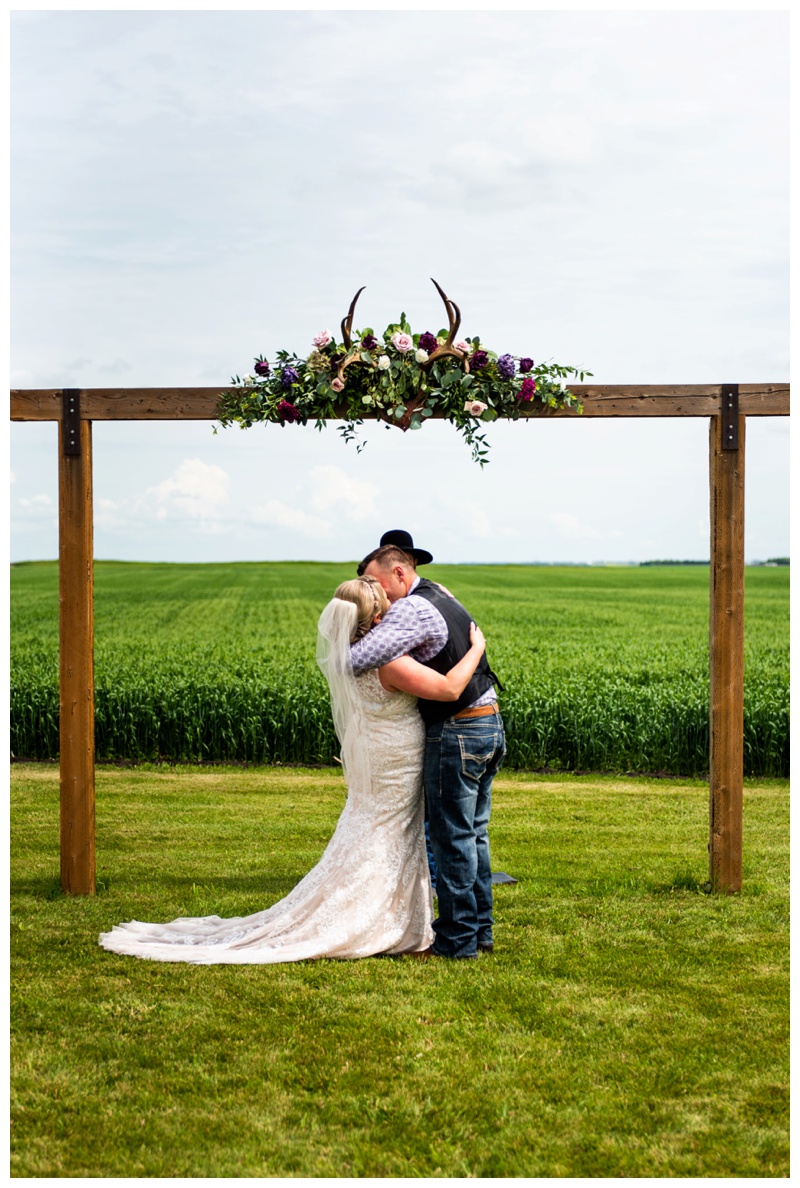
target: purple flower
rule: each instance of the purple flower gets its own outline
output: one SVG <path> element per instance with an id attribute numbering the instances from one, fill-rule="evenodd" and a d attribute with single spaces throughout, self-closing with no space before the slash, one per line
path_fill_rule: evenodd
<path id="1" fill-rule="evenodd" d="M 527 373 L 531 371 L 534 365 L 534 361 L 530 358 L 526 357 L 519 360 L 519 370 L 523 373 Z"/>
<path id="2" fill-rule="evenodd" d="M 419 348 L 431 354 L 437 347 L 437 338 L 430 332 L 425 332 L 420 336 L 419 343 Z"/>
<path id="3" fill-rule="evenodd" d="M 499 374 L 504 378 L 508 379 L 513 377 L 515 373 L 515 359 L 509 354 L 504 354 L 498 358 L 497 365 Z"/>
<path id="4" fill-rule="evenodd" d="M 281 386 L 284 390 L 290 388 L 293 383 L 299 382 L 299 375 L 295 368 L 286 365 L 281 372 Z"/>
<path id="5" fill-rule="evenodd" d="M 362 337 L 361 342 L 361 346 L 366 350 L 374 350 L 378 345 L 378 340 L 371 334 L 367 334 Z"/>
<path id="6" fill-rule="evenodd" d="M 488 355 L 486 351 L 479 349 L 474 352 L 470 358 L 470 366 L 473 371 L 482 370 L 487 366 L 488 360 Z"/>
<path id="7" fill-rule="evenodd" d="M 277 407 L 277 413 L 282 423 L 291 422 L 296 422 L 300 420 L 300 415 L 296 407 L 291 403 L 285 400 L 281 400 Z"/>
<path id="8" fill-rule="evenodd" d="M 521 385 L 519 393 L 519 399 L 527 402 L 532 399 L 536 391 L 536 381 L 531 378 L 526 378 Z"/>
<path id="9" fill-rule="evenodd" d="M 267 376 L 270 372 L 270 364 L 265 360 L 257 360 L 254 369 L 256 374 L 262 376 Z"/>
<path id="10" fill-rule="evenodd" d="M 332 370 L 337 370 L 339 365 L 345 358 L 345 353 L 333 353 L 330 358 L 330 362 Z"/>

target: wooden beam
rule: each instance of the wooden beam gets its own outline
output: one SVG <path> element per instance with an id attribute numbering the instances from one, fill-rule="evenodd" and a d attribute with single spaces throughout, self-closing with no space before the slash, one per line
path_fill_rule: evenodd
<path id="1" fill-rule="evenodd" d="M 584 404 L 583 417 L 708 417 L 719 413 L 722 385 L 575 385 L 571 389 Z M 132 388 L 86 389 L 81 391 L 81 415 L 91 420 L 104 421 L 133 420 L 216 420 L 221 387 L 208 388 Z M 59 420 L 61 415 L 61 389 L 20 389 L 11 391 L 11 421 L 36 421 Z M 739 408 L 744 415 L 789 415 L 789 383 L 739 385 Z M 521 411 L 526 418 L 577 417 L 573 409 L 552 410 L 534 403 Z M 376 419 L 368 409 L 364 414 L 365 419 Z"/>
<path id="2" fill-rule="evenodd" d="M 64 892 L 89 896 L 95 893 L 95 809 L 93 631 L 93 551 L 91 422 L 79 420 L 79 452 L 65 453 L 67 434 L 59 421 L 59 579 L 60 663 L 60 803 L 61 881 Z"/>
<path id="3" fill-rule="evenodd" d="M 744 594 L 744 484 L 745 416 L 738 416 L 739 445 L 737 449 L 723 448 L 723 416 L 712 417 L 710 427 L 710 509 L 711 531 L 710 604 L 710 880 L 713 891 L 738 892 L 742 886 L 743 769 Z"/>

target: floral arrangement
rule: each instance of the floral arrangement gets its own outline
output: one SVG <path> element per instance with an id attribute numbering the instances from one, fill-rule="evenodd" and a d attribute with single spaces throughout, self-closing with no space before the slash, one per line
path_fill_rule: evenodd
<path id="1" fill-rule="evenodd" d="M 517 419 L 537 403 L 546 408 L 570 407 L 581 413 L 581 406 L 566 384 L 570 375 L 582 379 L 591 372 L 550 362 L 536 364 L 532 358 L 496 353 L 484 347 L 478 336 L 459 338 L 460 310 L 433 281 L 445 304 L 450 329 L 414 334 L 403 313 L 399 322 L 389 325 L 378 340 L 372 328 L 352 331 L 355 306 L 363 287 L 356 295 L 341 326 L 341 343 L 326 329 L 316 335 L 307 359 L 281 350 L 272 362 L 260 355 L 254 362 L 253 374 L 232 378 L 233 390 L 221 393 L 218 418 L 223 427 L 237 422 L 244 429 L 257 422 L 307 423 L 312 419 L 320 430 L 328 419 L 344 418 L 343 435 L 363 449 L 357 433 L 365 414 L 405 430 L 418 428 L 435 413 L 453 423 L 471 448 L 473 460 L 484 466 L 489 450 L 481 426 L 500 417 Z"/>

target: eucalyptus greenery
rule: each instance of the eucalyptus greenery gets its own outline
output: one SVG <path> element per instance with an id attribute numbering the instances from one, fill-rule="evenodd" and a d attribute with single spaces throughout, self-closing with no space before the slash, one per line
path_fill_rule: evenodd
<path id="1" fill-rule="evenodd" d="M 453 329 L 414 335 L 403 312 L 398 322 L 388 325 L 379 342 L 370 326 L 351 335 L 345 322 L 341 344 L 325 329 L 314 338 L 314 348 L 307 358 L 279 350 L 274 361 L 258 356 L 252 374 L 232 377 L 232 388 L 220 395 L 219 422 L 224 428 L 236 422 L 244 429 L 260 422 L 313 424 L 321 430 L 331 418 L 345 421 L 339 431 L 361 451 L 365 443 L 357 434 L 365 416 L 414 431 L 435 414 L 451 422 L 462 435 L 480 467 L 488 461 L 488 446 L 483 426 L 501 417 L 516 420 L 539 404 L 543 409 L 572 408 L 580 414 L 582 406 L 566 385 L 570 377 L 582 380 L 592 372 L 552 362 L 536 363 L 530 358 L 500 355 L 483 347 L 478 335 L 453 342 Z"/>

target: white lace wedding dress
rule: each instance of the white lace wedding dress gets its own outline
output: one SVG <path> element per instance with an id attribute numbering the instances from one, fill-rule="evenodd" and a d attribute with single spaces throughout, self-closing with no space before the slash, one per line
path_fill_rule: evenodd
<path id="1" fill-rule="evenodd" d="M 165 961 L 249 964 L 290 962 L 316 958 L 357 958 L 379 954 L 397 954 L 425 949 L 433 942 L 433 902 L 425 848 L 422 767 L 425 731 L 413 697 L 384 690 L 374 669 L 355 679 L 355 708 L 344 739 L 343 756 L 349 783 L 347 801 L 332 837 L 318 864 L 278 904 L 247 917 L 223 919 L 217 916 L 179 919 L 165 925 L 131 920 L 100 936 L 100 945 L 115 953 Z"/>

